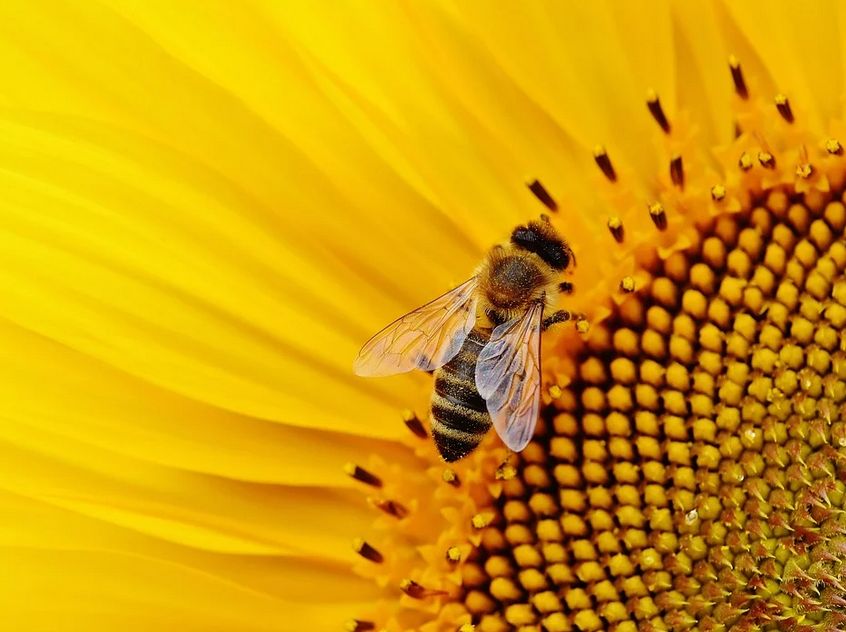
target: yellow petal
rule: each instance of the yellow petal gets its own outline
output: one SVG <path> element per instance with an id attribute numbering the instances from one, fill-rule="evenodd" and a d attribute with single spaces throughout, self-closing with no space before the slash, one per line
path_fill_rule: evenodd
<path id="1" fill-rule="evenodd" d="M 345 600 L 357 601 L 372 598 L 375 590 L 369 583 L 349 575 L 347 562 L 334 563 L 324 560 L 276 555 L 240 554 L 206 550 L 171 542 L 141 533 L 136 530 L 116 525 L 44 502 L 0 491 L 0 547 L 63 551 L 106 551 L 132 559 L 143 556 L 153 561 L 172 564 L 213 577 L 222 582 L 277 599 L 294 600 L 310 603 Z M 337 593 L 330 595 L 309 587 L 330 584 Z M 20 528 L 20 518 L 26 515 L 26 529 Z M 16 578 L 4 576 L 5 582 L 12 582 Z"/>
<path id="2" fill-rule="evenodd" d="M 11 428 L 18 424 L 93 445 L 115 454 L 159 465 L 235 479 L 276 484 L 347 486 L 352 484 L 339 465 L 361 458 L 363 453 L 375 448 L 382 454 L 391 454 L 394 461 L 408 457 L 392 443 L 315 429 L 306 429 L 270 422 L 231 412 L 194 400 L 181 397 L 171 391 L 134 378 L 69 348 L 0 321 L 0 396 L 5 402 L 6 425 Z"/>
<path id="3" fill-rule="evenodd" d="M 48 550 L 17 547 L 1 547 L 4 563 L 4 578 L 0 599 L 5 625 L 15 630 L 36 630 L 79 631 L 95 629 L 201 631 L 213 629 L 229 629 L 267 631 L 283 629 L 336 630 L 350 608 L 367 606 L 363 603 L 330 601 L 318 604 L 305 604 L 289 599 L 270 597 L 172 563 L 153 560 L 131 554 L 100 551 Z M 49 595 L 49 599 L 36 599 L 36 595 Z"/>

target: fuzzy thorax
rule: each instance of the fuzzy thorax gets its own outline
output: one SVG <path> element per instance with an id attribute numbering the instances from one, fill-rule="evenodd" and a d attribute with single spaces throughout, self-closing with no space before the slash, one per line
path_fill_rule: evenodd
<path id="1" fill-rule="evenodd" d="M 524 313 L 529 306 L 538 301 L 545 301 L 547 309 L 553 306 L 558 296 L 558 272 L 545 262 L 536 254 L 513 246 L 509 244 L 492 249 L 478 270 L 480 303 L 483 311 L 494 325 L 510 320 Z"/>

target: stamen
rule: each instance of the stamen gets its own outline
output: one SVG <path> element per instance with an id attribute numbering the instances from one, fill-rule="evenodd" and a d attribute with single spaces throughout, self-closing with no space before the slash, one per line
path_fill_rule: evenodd
<path id="1" fill-rule="evenodd" d="M 624 229 L 622 221 L 619 216 L 613 216 L 608 219 L 607 225 L 611 233 L 614 238 L 618 243 L 622 243 L 624 239 Z"/>
<path id="2" fill-rule="evenodd" d="M 554 212 L 558 210 L 557 204 L 548 191 L 539 180 L 535 179 L 530 183 L 528 185 L 529 190 L 550 210 Z"/>
<path id="3" fill-rule="evenodd" d="M 488 512 L 475 514 L 471 519 L 472 526 L 476 529 L 482 529 L 490 525 L 493 521 L 494 515 L 490 512 Z"/>
<path id="4" fill-rule="evenodd" d="M 461 559 L 461 552 L 459 548 L 454 546 L 448 548 L 445 554 L 446 560 L 451 563 L 458 563 Z"/>
<path id="5" fill-rule="evenodd" d="M 495 473 L 495 478 L 498 480 L 511 480 L 516 477 L 517 473 L 517 469 L 506 459 L 498 467 Z"/>
<path id="6" fill-rule="evenodd" d="M 669 133 L 671 129 L 670 124 L 662 108 L 659 97 L 654 90 L 650 89 L 647 94 L 647 106 L 654 119 L 665 133 Z"/>
<path id="7" fill-rule="evenodd" d="M 351 619 L 346 622 L 344 628 L 346 632 L 369 632 L 376 629 L 376 624 L 373 622 L 361 620 Z"/>
<path id="8" fill-rule="evenodd" d="M 405 409 L 402 413 L 404 423 L 413 434 L 419 438 L 424 439 L 428 439 L 428 434 L 422 422 L 413 411 L 409 409 Z"/>
<path id="9" fill-rule="evenodd" d="M 408 510 L 401 504 L 392 500 L 373 498 L 369 498 L 368 500 L 372 506 L 390 515 L 399 519 L 405 518 L 408 514 Z"/>
<path id="10" fill-rule="evenodd" d="M 589 321 L 585 318 L 581 318 L 576 321 L 576 330 L 581 334 L 586 334 L 590 329 L 590 325 Z"/>
<path id="11" fill-rule="evenodd" d="M 680 188 L 684 188 L 684 175 L 683 164 L 681 155 L 676 155 L 671 159 L 670 166 L 670 176 L 674 185 Z"/>
<path id="12" fill-rule="evenodd" d="M 782 94 L 777 94 L 774 100 L 778 111 L 786 122 L 791 123 L 795 122 L 788 98 Z"/>
<path id="13" fill-rule="evenodd" d="M 734 55 L 730 55 L 728 60 L 736 95 L 742 99 L 747 100 L 749 95 L 739 60 Z"/>
<path id="14" fill-rule="evenodd" d="M 620 289 L 624 292 L 629 293 L 634 292 L 635 288 L 635 282 L 632 276 L 625 276 L 620 283 Z"/>
<path id="15" fill-rule="evenodd" d="M 357 538 L 352 542 L 353 550 L 364 558 L 375 563 L 382 563 L 384 559 L 383 555 L 373 547 L 361 538 Z"/>
<path id="16" fill-rule="evenodd" d="M 843 151 L 842 144 L 837 140 L 832 138 L 825 141 L 825 148 L 828 153 L 834 155 L 842 155 Z"/>
<path id="17" fill-rule="evenodd" d="M 463 624 L 459 627 L 458 632 L 475 632 L 476 628 L 476 626 L 470 623 L 467 623 Z"/>
<path id="18" fill-rule="evenodd" d="M 361 482 L 374 487 L 381 488 L 382 486 L 382 482 L 380 478 L 354 463 L 349 462 L 344 465 L 344 472 L 349 476 Z"/>
<path id="19" fill-rule="evenodd" d="M 758 160 L 761 165 L 766 168 L 771 169 L 775 168 L 775 157 L 771 153 L 764 151 L 758 152 Z"/>
<path id="20" fill-rule="evenodd" d="M 415 599 L 424 599 L 428 597 L 447 594 L 445 591 L 439 590 L 428 589 L 411 579 L 404 579 L 400 584 L 400 589 L 409 596 Z"/>
<path id="21" fill-rule="evenodd" d="M 740 156 L 738 161 L 738 165 L 742 171 L 747 171 L 752 168 L 753 164 L 753 160 L 751 156 L 746 152 L 742 152 Z"/>
<path id="22" fill-rule="evenodd" d="M 604 146 L 598 144 L 594 149 L 594 157 L 597 165 L 609 181 L 616 182 L 617 176 L 606 150 Z"/>
<path id="23" fill-rule="evenodd" d="M 667 227 L 667 219 L 664 207 L 660 202 L 654 202 L 648 206 L 650 216 L 658 229 L 664 231 Z"/>
<path id="24" fill-rule="evenodd" d="M 457 474 L 454 470 L 448 468 L 443 471 L 442 476 L 442 480 L 447 483 L 455 487 L 460 487 L 460 480 Z"/>
<path id="25" fill-rule="evenodd" d="M 725 197 L 727 192 L 725 186 L 721 185 L 714 185 L 711 189 L 711 196 L 714 201 L 722 201 Z"/>
<path id="26" fill-rule="evenodd" d="M 809 178 L 813 173 L 813 166 L 809 163 L 805 163 L 797 166 L 796 171 L 796 175 L 801 178 L 805 179 Z"/>

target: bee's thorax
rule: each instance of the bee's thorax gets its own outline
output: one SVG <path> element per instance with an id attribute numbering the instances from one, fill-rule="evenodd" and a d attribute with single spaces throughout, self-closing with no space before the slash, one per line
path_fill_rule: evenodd
<path id="1" fill-rule="evenodd" d="M 484 312 L 494 326 L 520 315 L 534 303 L 538 301 L 543 301 L 551 306 L 558 294 L 558 272 L 548 265 L 537 255 L 509 244 L 491 250 L 478 272 L 481 304 Z"/>

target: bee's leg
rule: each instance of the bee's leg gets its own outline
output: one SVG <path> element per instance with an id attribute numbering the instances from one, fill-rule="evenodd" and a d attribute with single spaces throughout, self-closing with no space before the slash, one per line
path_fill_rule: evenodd
<path id="1" fill-rule="evenodd" d="M 559 310 L 542 320 L 542 329 L 543 331 L 556 324 L 566 322 L 572 319 L 573 315 L 568 310 Z"/>
<path id="2" fill-rule="evenodd" d="M 566 294 L 570 294 L 573 292 L 574 288 L 573 284 L 568 281 L 564 281 L 559 284 L 559 289 L 562 293 Z"/>

